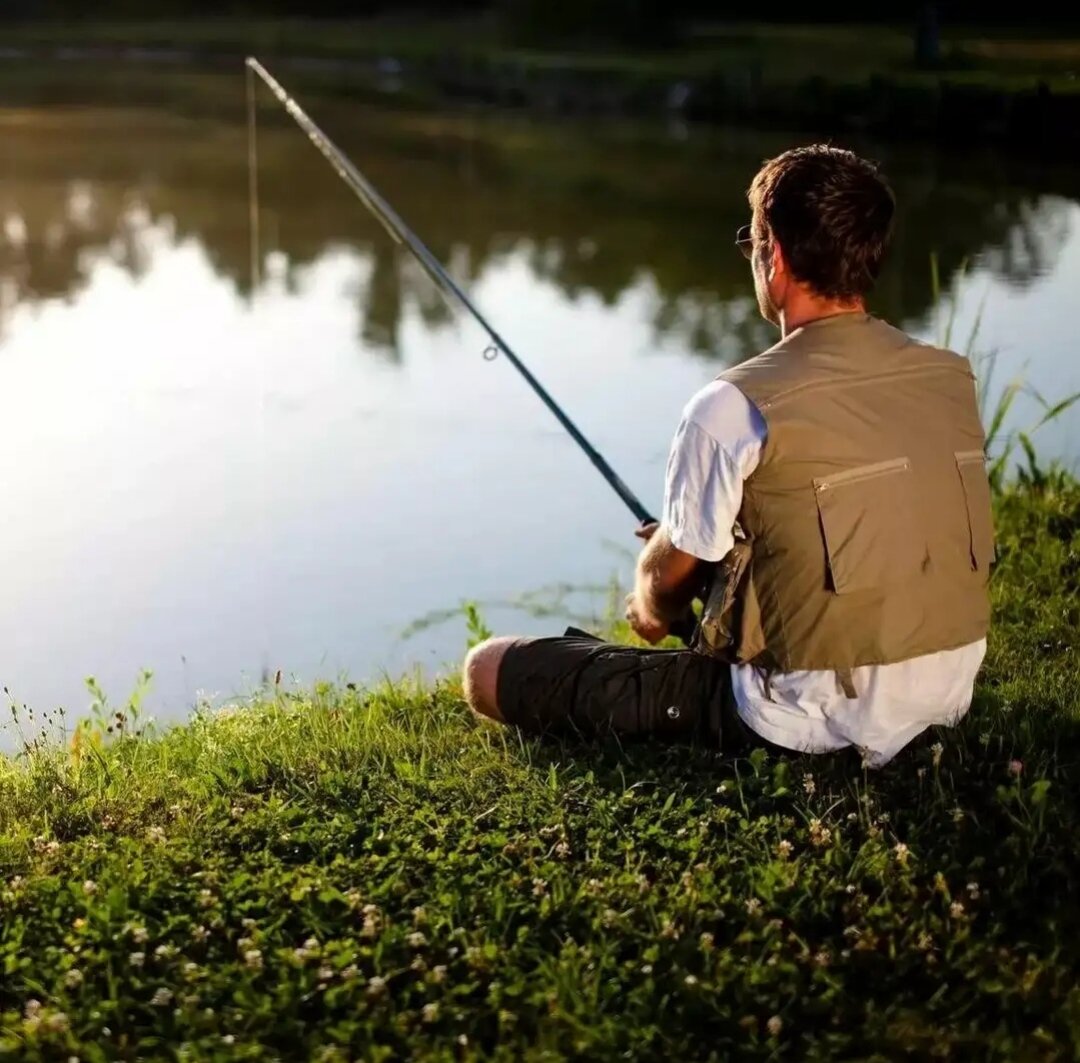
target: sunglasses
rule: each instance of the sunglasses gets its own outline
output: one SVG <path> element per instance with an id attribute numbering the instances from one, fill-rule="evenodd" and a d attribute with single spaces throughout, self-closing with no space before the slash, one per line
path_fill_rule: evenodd
<path id="1" fill-rule="evenodd" d="M 735 243 L 738 248 L 745 258 L 749 260 L 752 258 L 753 250 L 753 243 L 750 225 L 744 225 L 737 230 Z"/>

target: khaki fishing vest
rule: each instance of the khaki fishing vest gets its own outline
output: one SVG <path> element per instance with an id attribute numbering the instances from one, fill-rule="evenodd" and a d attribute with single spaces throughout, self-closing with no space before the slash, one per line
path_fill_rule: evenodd
<path id="1" fill-rule="evenodd" d="M 836 670 L 846 689 L 855 666 L 894 662 L 971 643 L 987 635 L 989 619 L 988 578 L 994 552 L 990 491 L 984 456 L 985 442 L 970 363 L 960 355 L 920 343 L 870 315 L 842 314 L 800 327 L 769 351 L 721 374 L 757 405 L 769 429 L 759 466 L 746 482 L 738 524 L 746 538 L 728 558 L 728 595 L 733 601 L 730 659 L 757 663 L 771 670 Z"/>

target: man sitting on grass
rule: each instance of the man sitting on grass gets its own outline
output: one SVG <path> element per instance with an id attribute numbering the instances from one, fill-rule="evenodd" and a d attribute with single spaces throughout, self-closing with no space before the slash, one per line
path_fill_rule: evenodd
<path id="1" fill-rule="evenodd" d="M 691 398 L 675 436 L 668 463 L 662 523 L 639 531 L 646 540 L 625 614 L 634 631 L 651 646 L 662 640 L 715 572 L 703 633 L 689 650 L 659 650 L 608 644 L 580 633 L 556 638 L 493 638 L 471 650 L 464 668 L 466 698 L 477 713 L 533 731 L 554 727 L 674 738 L 698 735 L 736 753 L 760 744 L 816 754 L 856 746 L 869 766 L 881 766 L 929 725 L 954 723 L 968 710 L 990 620 L 987 582 L 994 549 L 984 438 L 968 359 L 916 341 L 865 309 L 891 235 L 895 202 L 877 167 L 847 151 L 815 145 L 790 151 L 766 163 L 749 187 L 752 220 L 736 240 L 750 262 L 760 311 L 782 334 L 777 346 L 724 373 Z"/>

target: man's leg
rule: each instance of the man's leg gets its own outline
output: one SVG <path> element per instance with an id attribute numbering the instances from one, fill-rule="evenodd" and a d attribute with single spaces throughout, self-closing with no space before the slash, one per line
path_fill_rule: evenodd
<path id="1" fill-rule="evenodd" d="M 717 742 L 731 696 L 730 668 L 722 662 L 683 650 L 656 650 L 609 644 L 583 634 L 566 637 L 527 639 L 499 638 L 478 645 L 467 656 L 464 672 L 465 696 L 475 712 L 533 733 L 554 730 L 590 735 L 603 731 L 670 738 L 702 737 Z"/>

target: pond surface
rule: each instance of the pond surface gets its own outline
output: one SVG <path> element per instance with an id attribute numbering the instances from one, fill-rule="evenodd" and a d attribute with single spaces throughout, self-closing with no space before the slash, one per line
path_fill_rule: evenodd
<path id="1" fill-rule="evenodd" d="M 182 718 L 202 696 L 218 703 L 249 692 L 280 669 L 285 683 L 447 671 L 459 661 L 468 636 L 460 604 L 474 599 L 497 631 L 550 632 L 605 612 L 611 583 L 630 579 L 635 520 L 506 361 L 485 362 L 480 328 L 447 306 L 416 265 L 392 243 L 300 133 L 265 101 L 259 125 L 259 281 L 253 284 L 242 76 L 186 77 L 174 106 L 19 105 L 0 111 L 0 365 L 3 594 L 0 598 L 0 680 L 17 702 L 81 714 L 91 702 L 83 678 L 94 674 L 114 702 L 127 698 L 142 668 L 154 672 L 147 708 L 159 720 Z M 310 111 L 416 229 L 645 504 L 659 508 L 667 446 L 686 398 L 723 368 L 774 342 L 755 312 L 750 275 L 731 238 L 746 216 L 744 189 L 760 160 L 805 137 L 544 122 L 517 115 L 411 113 L 309 94 L 291 82 Z M 925 338 L 940 338 L 951 320 L 954 346 L 994 354 L 989 401 L 1017 375 L 1049 399 L 1080 388 L 1074 319 L 1080 286 L 1080 174 L 1029 168 L 995 156 L 944 156 L 928 148 L 854 144 L 884 161 L 902 203 L 899 235 L 873 310 Z M 1075 464 L 1080 451 L 1080 409 L 1035 433 L 1040 456 Z M 1038 401 L 1026 394 L 1013 405 L 1007 427 L 1021 430 L 1038 419 Z M 945 297 L 935 300 L 930 256 L 937 254 Z"/>

